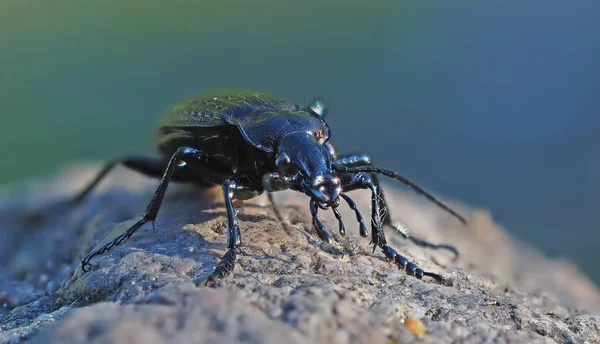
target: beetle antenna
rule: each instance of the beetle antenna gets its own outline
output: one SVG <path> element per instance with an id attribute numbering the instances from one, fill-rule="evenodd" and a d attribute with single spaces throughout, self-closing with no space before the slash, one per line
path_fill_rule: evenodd
<path id="1" fill-rule="evenodd" d="M 359 167 L 349 168 L 341 166 L 334 164 L 333 166 L 335 170 L 345 173 L 358 173 L 362 172 L 373 173 L 381 174 L 387 177 L 398 180 L 418 193 L 422 195 L 432 202 L 452 215 L 466 225 L 467 223 L 466 219 L 462 216 L 453 210 L 437 199 L 432 195 L 420 187 L 401 175 L 393 171 L 387 170 L 382 168 L 374 167 Z"/>

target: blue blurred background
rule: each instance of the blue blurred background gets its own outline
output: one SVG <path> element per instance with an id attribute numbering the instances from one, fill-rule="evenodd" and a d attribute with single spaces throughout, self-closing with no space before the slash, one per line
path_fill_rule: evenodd
<path id="1" fill-rule="evenodd" d="M 152 127 L 172 103 L 205 90 L 230 87 L 249 88 L 269 92 L 300 102 L 318 95 L 328 101 L 334 144 L 342 151 L 367 151 L 377 163 L 397 171 L 436 192 L 491 211 L 495 219 L 523 240 L 535 244 L 549 254 L 572 258 L 600 284 L 598 206 L 597 192 L 600 188 L 600 117 L 600 4 L 597 0 L 475 1 L 393 1 L 213 2 L 132 0 L 128 1 L 2 0 L 0 6 L 0 143 L 3 161 L 0 173 L 0 184 L 11 185 L 35 176 L 46 176 L 68 162 L 107 159 L 123 152 L 151 152 Z"/>

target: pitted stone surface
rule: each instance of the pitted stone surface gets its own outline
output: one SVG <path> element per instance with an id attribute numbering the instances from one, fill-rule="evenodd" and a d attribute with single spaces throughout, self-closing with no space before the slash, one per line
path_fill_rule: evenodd
<path id="1" fill-rule="evenodd" d="M 414 234 L 434 242 L 456 244 L 462 255 L 454 262 L 450 252 L 420 248 L 386 228 L 389 245 L 425 270 L 442 274 L 449 279 L 443 286 L 428 278 L 416 279 L 385 260 L 383 253 L 369 245 L 369 240 L 358 237 L 358 225 L 351 210 L 341 208 L 348 235 L 337 235 L 337 219 L 323 211 L 319 214 L 336 239 L 332 246 L 322 243 L 311 228 L 307 197 L 291 191 L 275 195 L 295 233 L 286 234 L 263 196 L 238 206 L 244 254 L 239 255 L 234 272 L 211 289 L 202 285 L 226 249 L 226 216 L 219 190 L 199 191 L 187 186 L 171 186 L 153 232 L 149 223 L 123 244 L 92 260 L 93 269 L 84 275 L 79 266 L 82 257 L 126 228 L 140 216 L 152 193 L 155 181 L 119 168 L 81 205 L 72 209 L 67 200 L 93 175 L 97 166 L 73 166 L 51 180 L 30 183 L 0 194 L 0 343 L 31 341 L 39 343 L 296 343 L 507 343 L 600 342 L 600 294 L 597 288 L 570 263 L 545 258 L 527 246 L 518 243 L 485 212 L 452 202 L 452 206 L 470 220 L 467 228 L 431 204 L 404 191 L 391 181 L 383 184 L 393 217 L 409 226 Z M 350 193 L 367 219 L 369 215 L 370 194 L 364 190 Z M 407 315 L 420 320 L 428 330 L 418 338 L 404 323 Z"/>

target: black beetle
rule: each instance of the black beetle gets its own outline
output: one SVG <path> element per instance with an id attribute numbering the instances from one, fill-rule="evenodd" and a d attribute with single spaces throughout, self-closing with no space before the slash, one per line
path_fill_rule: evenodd
<path id="1" fill-rule="evenodd" d="M 449 249 L 458 256 L 458 251 L 451 245 L 436 245 L 409 235 L 403 228 L 392 222 L 376 174 L 381 174 L 400 181 L 450 213 L 464 223 L 464 218 L 407 179 L 394 172 L 373 166 L 368 156 L 361 154 L 338 156 L 330 142 L 330 129 L 324 118 L 324 108 L 322 102 L 315 102 L 312 106 L 302 107 L 273 96 L 258 92 L 226 91 L 197 96 L 174 106 L 159 125 L 157 132 L 157 147 L 162 157 L 128 156 L 108 162 L 89 185 L 75 197 L 74 203 L 81 201 L 117 163 L 150 176 L 159 177 L 160 181 L 142 217 L 126 231 L 101 248 L 91 253 L 81 261 L 84 273 L 91 259 L 128 239 L 143 225 L 151 221 L 153 225 L 170 181 L 194 183 L 202 187 L 221 185 L 228 217 L 228 230 L 227 251 L 207 281 L 225 277 L 233 270 L 241 242 L 241 237 L 233 201 L 250 199 L 262 193 L 290 189 L 304 193 L 310 197 L 309 204 L 315 230 L 322 240 L 331 242 L 331 237 L 318 217 L 318 209 L 332 209 L 339 222 L 339 233 L 344 236 L 345 230 L 338 208 L 341 198 L 355 211 L 361 236 L 365 237 L 369 234 L 361 215 L 352 199 L 343 192 L 359 189 L 370 189 L 372 193 L 371 212 L 371 244 L 382 249 L 387 258 L 416 277 L 429 276 L 441 282 L 444 276 L 424 271 L 387 245 L 383 225 L 389 225 L 420 246 Z M 281 220 L 281 216 L 275 207 L 277 216 Z"/>

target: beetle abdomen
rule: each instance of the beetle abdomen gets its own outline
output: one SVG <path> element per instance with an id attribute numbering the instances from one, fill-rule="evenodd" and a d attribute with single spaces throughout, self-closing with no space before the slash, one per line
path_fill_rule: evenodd
<path id="1" fill-rule="evenodd" d="M 259 109 L 268 108 L 286 110 L 298 110 L 299 107 L 282 99 L 262 93 L 245 91 L 220 91 L 205 93 L 185 100 L 172 107 L 160 125 L 182 125 L 215 126 L 229 124 L 227 120 L 231 117 L 236 117 L 237 115 L 250 113 Z"/>
<path id="2" fill-rule="evenodd" d="M 223 91 L 203 94 L 189 99 L 174 106 L 167 114 L 159 127 L 158 138 L 158 146 L 162 146 L 172 138 L 183 139 L 193 130 L 195 134 L 191 134 L 190 139 L 195 140 L 195 135 L 205 136 L 203 132 L 206 128 L 224 127 L 233 125 L 237 126 L 245 141 L 249 144 L 265 152 L 273 152 L 275 146 L 282 135 L 294 131 L 301 131 L 314 133 L 323 143 L 329 139 L 330 130 L 326 122 L 317 114 L 285 100 L 259 92 Z M 178 130 L 181 134 L 172 134 Z M 175 136 L 165 136 L 166 134 Z"/>

